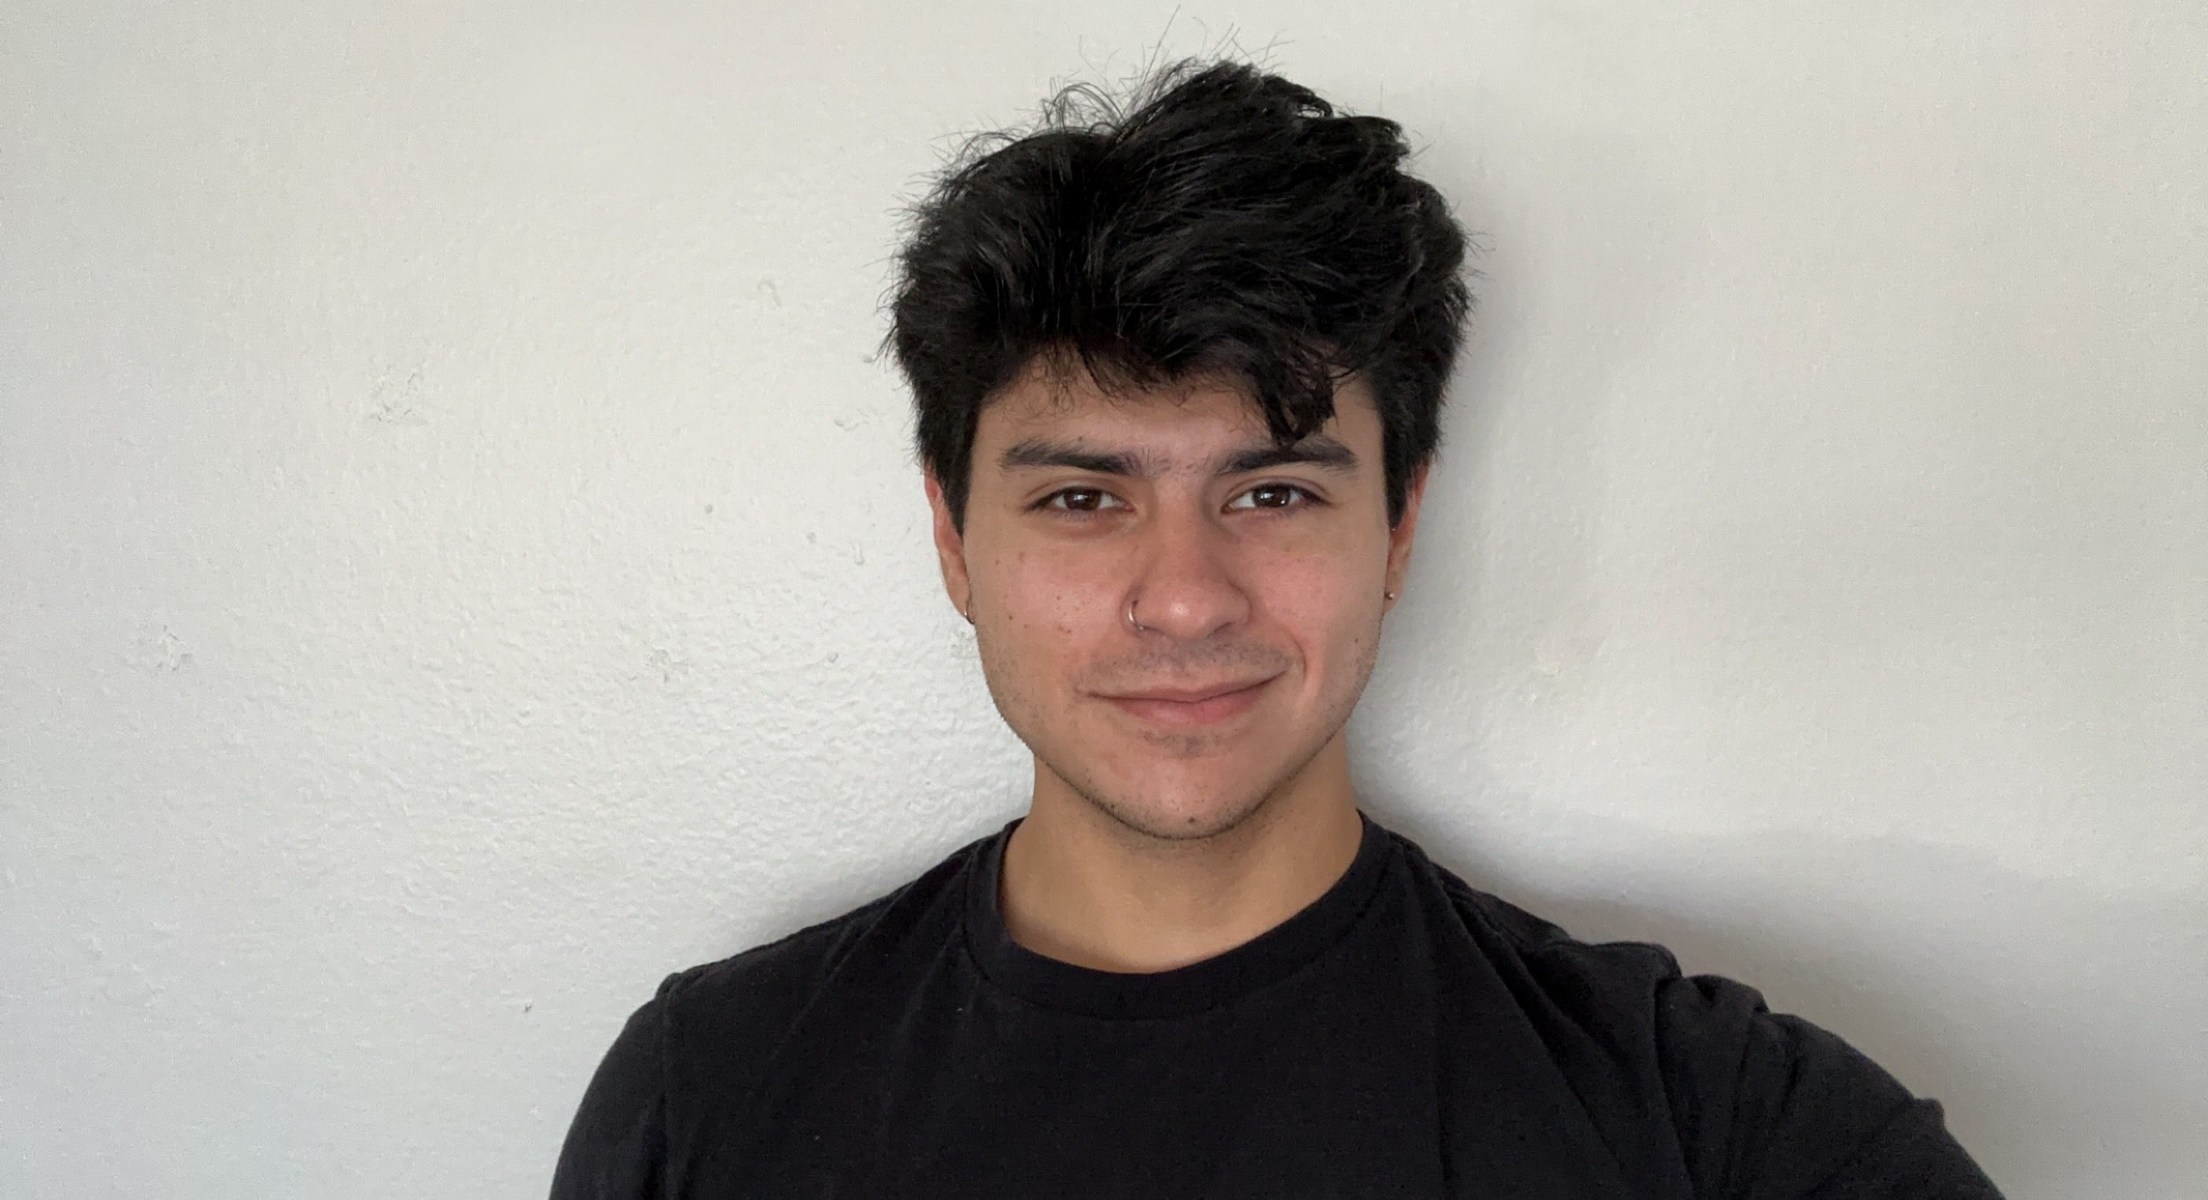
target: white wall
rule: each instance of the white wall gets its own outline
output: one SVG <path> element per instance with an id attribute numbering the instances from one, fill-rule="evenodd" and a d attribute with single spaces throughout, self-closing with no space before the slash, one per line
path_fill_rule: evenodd
<path id="1" fill-rule="evenodd" d="M 534 1197 L 596 1056 L 661 975 L 849 909 L 1020 810 L 1025 757 L 997 722 L 933 569 L 899 381 L 873 354 L 898 204 L 963 133 L 1024 115 L 1057 78 L 1124 76 L 1156 40 L 1191 51 L 1228 35 L 1350 107 L 1402 119 L 1426 148 L 1421 164 L 1493 245 L 1409 593 L 1357 726 L 1368 807 L 1469 877 L 1590 937 L 1651 937 L 1841 1032 L 1948 1107 L 1957 1132 L 2015 1198 L 2199 1197 L 2208 1137 L 2208 193 L 2208 17 L 2196 0 L 1886 5 L 1326 3 L 474 5 L 17 0 L 0 23 L 0 564 L 0 1193 L 10 1197 Z"/>

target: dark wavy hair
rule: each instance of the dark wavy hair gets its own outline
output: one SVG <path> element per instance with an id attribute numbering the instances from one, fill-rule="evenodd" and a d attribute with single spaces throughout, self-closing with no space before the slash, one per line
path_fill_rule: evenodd
<path id="1" fill-rule="evenodd" d="M 1336 384 L 1361 373 L 1379 402 L 1390 526 L 1400 521 L 1413 473 L 1431 459 L 1439 439 L 1438 411 L 1471 301 L 1463 276 L 1466 239 L 1438 191 L 1401 170 L 1410 151 L 1395 121 L 1339 113 L 1315 92 L 1246 64 L 1180 62 L 1155 74 L 1122 105 L 1089 86 L 1068 87 L 1049 103 L 1038 129 L 977 137 L 916 208 L 897 265 L 889 346 L 915 394 L 917 446 L 962 530 L 977 422 L 987 402 L 1036 360 L 1080 365 L 1107 390 L 1217 373 L 1245 384 L 1281 446 L 1314 433 L 1333 413 Z"/>

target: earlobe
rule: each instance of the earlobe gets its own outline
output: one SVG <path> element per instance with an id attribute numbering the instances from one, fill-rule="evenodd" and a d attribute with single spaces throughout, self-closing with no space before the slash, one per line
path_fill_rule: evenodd
<path id="1" fill-rule="evenodd" d="M 1416 527 L 1431 464 L 1422 464 L 1415 472 L 1406 489 L 1402 515 L 1389 533 L 1390 545 L 1388 557 L 1387 584 L 1391 602 L 1401 591 L 1415 539 Z"/>
<path id="2" fill-rule="evenodd" d="M 933 537 L 947 595 L 956 609 L 971 623 L 971 584 L 966 565 L 963 536 L 953 518 L 939 479 L 932 470 L 924 470 L 924 489 L 931 511 Z"/>

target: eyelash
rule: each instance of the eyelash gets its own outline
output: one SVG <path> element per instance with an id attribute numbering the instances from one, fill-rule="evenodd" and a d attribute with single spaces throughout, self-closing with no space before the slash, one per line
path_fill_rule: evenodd
<path id="1" fill-rule="evenodd" d="M 1271 482 L 1254 485 L 1237 494 L 1234 499 L 1238 501 L 1254 493 L 1271 490 L 1284 490 L 1300 494 L 1303 498 L 1302 502 L 1286 505 L 1253 505 L 1251 510 L 1277 513 L 1296 508 L 1319 506 L 1326 504 L 1316 493 L 1300 485 L 1284 482 Z M 1105 489 L 1092 487 L 1063 488 L 1044 497 L 1032 506 L 1032 510 L 1082 518 L 1099 515 L 1104 509 L 1089 510 L 1065 508 L 1056 503 L 1061 498 L 1072 495 L 1111 496 Z"/>

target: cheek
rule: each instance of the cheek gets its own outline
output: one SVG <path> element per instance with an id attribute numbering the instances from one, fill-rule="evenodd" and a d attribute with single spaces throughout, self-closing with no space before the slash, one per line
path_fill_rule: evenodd
<path id="1" fill-rule="evenodd" d="M 1369 653 L 1381 612 L 1381 568 L 1364 569 L 1336 557 L 1281 561 L 1271 573 L 1268 608 L 1271 621 L 1295 641 L 1316 686 L 1332 686 L 1357 673 L 1359 662 Z"/>
<path id="2" fill-rule="evenodd" d="M 985 576 L 976 582 L 995 598 L 1000 609 L 1029 636 L 1051 635 L 1063 638 L 1076 631 L 1087 613 L 1106 601 L 1110 590 L 1093 563 L 1073 557 L 1032 550 L 1015 550 L 990 559 Z"/>
<path id="3" fill-rule="evenodd" d="M 1342 555 L 1285 556 L 1263 566 L 1272 607 L 1298 629 L 1329 629 L 1355 618 L 1363 609 L 1364 592 L 1372 589 L 1377 595 L 1377 583 L 1368 589 L 1367 578 L 1379 578 L 1377 569 L 1371 571 Z"/>
<path id="4" fill-rule="evenodd" d="M 1015 689 L 1031 703 L 1044 703 L 1043 695 L 1059 690 L 1063 681 L 1076 677 L 1087 659 L 1089 641 L 1112 628 L 1107 616 L 1115 590 L 1091 565 L 1033 550 L 1008 551 L 988 559 L 974 575 L 975 590 L 990 616 L 986 667 L 1000 685 Z"/>

